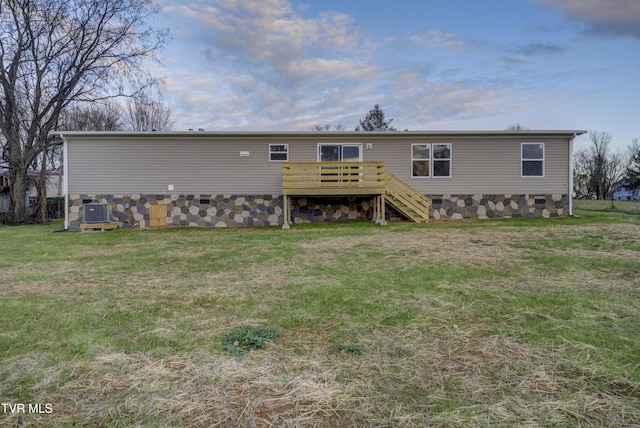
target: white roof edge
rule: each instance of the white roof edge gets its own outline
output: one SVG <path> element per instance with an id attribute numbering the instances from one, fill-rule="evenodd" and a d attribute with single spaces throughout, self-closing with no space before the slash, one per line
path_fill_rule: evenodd
<path id="1" fill-rule="evenodd" d="M 565 136 L 569 137 L 588 133 L 584 130 L 458 130 L 446 130 L 428 131 L 395 131 L 381 132 L 359 131 L 327 131 L 323 132 L 315 131 L 167 131 L 159 132 L 153 131 L 149 132 L 141 131 L 53 131 L 49 134 L 68 137 L 107 137 L 111 136 L 132 137 L 221 137 L 255 137 L 259 136 L 272 137 L 283 136 L 281 137 L 309 136 L 313 135 L 326 137 L 349 136 L 387 137 L 391 135 L 404 136 L 502 136 Z"/>

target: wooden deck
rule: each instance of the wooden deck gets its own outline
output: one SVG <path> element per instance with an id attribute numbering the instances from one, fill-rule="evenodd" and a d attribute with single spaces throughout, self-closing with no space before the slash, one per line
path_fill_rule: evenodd
<path id="1" fill-rule="evenodd" d="M 283 162 L 282 188 L 284 199 L 285 226 L 291 222 L 291 196 L 372 196 L 374 207 L 373 217 L 375 221 L 385 221 L 385 206 L 387 202 L 405 214 L 409 218 L 417 222 L 428 222 L 430 200 L 402 181 L 385 170 L 384 162 Z"/>
<path id="2" fill-rule="evenodd" d="M 384 193 L 384 162 L 288 162 L 283 164 L 283 195 L 311 196 L 334 195 L 374 195 Z"/>

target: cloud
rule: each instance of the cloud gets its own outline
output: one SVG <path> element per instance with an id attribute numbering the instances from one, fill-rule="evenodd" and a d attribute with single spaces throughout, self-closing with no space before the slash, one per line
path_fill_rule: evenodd
<path id="1" fill-rule="evenodd" d="M 529 63 L 530 60 L 535 57 L 548 57 L 565 54 L 568 50 L 568 49 L 555 43 L 548 43 L 533 43 L 517 45 L 509 50 L 513 53 L 513 55 L 501 57 L 501 62 L 507 67 L 518 66 Z"/>
<path id="2" fill-rule="evenodd" d="M 438 30 L 430 30 L 422 34 L 417 34 L 410 37 L 410 40 L 420 45 L 424 45 L 432 49 L 445 48 L 459 50 L 467 50 L 468 48 L 467 44 L 455 34 L 451 33 L 444 33 Z"/>
<path id="3" fill-rule="evenodd" d="M 540 3 L 559 10 L 572 19 L 584 22 L 586 33 L 594 36 L 628 37 L 640 39 L 640 1 L 636 0 L 534 0 Z"/>
<path id="4" fill-rule="evenodd" d="M 424 60 L 424 56 L 403 55 L 398 61 L 391 61 L 381 52 L 394 43 L 417 43 L 432 49 L 467 50 L 469 46 L 455 34 L 432 30 L 408 39 L 374 40 L 361 38 L 352 16 L 328 10 L 316 13 L 294 8 L 288 0 L 218 0 L 214 1 L 195 0 L 165 8 L 173 22 L 182 23 L 184 30 L 176 34 L 176 43 L 169 55 L 170 69 L 165 86 L 176 112 L 178 129 L 203 128 L 211 130 L 309 130 L 316 124 L 341 124 L 350 130 L 378 102 L 399 129 L 418 129 L 433 128 L 435 123 L 495 115 L 519 108 L 505 101 L 505 93 L 496 82 L 466 81 L 454 72 L 435 75 L 435 65 Z"/>
<path id="5" fill-rule="evenodd" d="M 198 23 L 199 28 L 193 26 L 189 36 L 207 59 L 207 63 L 218 73 L 232 74 L 238 70 L 251 70 L 269 80 L 290 87 L 306 80 L 326 79 L 332 76 L 355 79 L 362 78 L 370 71 L 370 67 L 363 66 L 354 54 L 358 47 L 358 40 L 350 17 L 344 14 L 328 11 L 310 18 L 305 17 L 292 8 L 289 1 L 283 0 L 243 1 L 219 0 L 213 3 L 198 1 L 174 7 L 172 11 Z"/>
<path id="6" fill-rule="evenodd" d="M 197 0 L 187 4 L 172 6 L 165 9 L 174 18 L 181 17 L 189 23 L 189 31 L 179 35 L 181 41 L 200 54 L 198 61 L 188 64 L 177 63 L 181 78 L 168 82 L 167 86 L 184 110 L 198 112 L 190 115 L 190 122 L 198 122 L 198 127 L 211 114 L 209 122 L 219 129 L 226 129 L 231 122 L 235 128 L 252 127 L 256 129 L 270 129 L 277 122 L 296 115 L 309 116 L 303 109 L 321 108 L 329 95 L 338 92 L 347 94 L 361 82 L 374 79 L 379 69 L 358 52 L 366 50 L 367 42 L 359 40 L 351 18 L 347 15 L 331 11 L 325 11 L 313 16 L 306 16 L 295 10 L 287 0 L 266 0 L 256 1 L 218 0 L 213 2 Z M 184 92 L 188 88 L 197 88 L 208 96 L 194 95 Z M 231 110 L 235 113 L 231 116 L 226 113 Z M 219 117 L 224 111 L 226 119 Z M 237 122 L 243 115 L 247 119 Z"/>
<path id="7" fill-rule="evenodd" d="M 518 67 L 528 63 L 529 62 L 527 58 L 523 56 L 504 56 L 500 58 L 500 60 L 504 66 L 510 69 L 514 67 Z"/>
<path id="8" fill-rule="evenodd" d="M 513 50 L 517 55 L 526 56 L 545 56 L 564 54 L 567 50 L 566 48 L 554 43 L 531 43 L 524 45 L 519 45 Z"/>
<path id="9" fill-rule="evenodd" d="M 199 36 L 202 42 L 212 44 L 218 51 L 230 53 L 247 61 L 284 60 L 290 57 L 315 54 L 328 51 L 346 52 L 356 47 L 357 39 L 352 30 L 351 20 L 347 15 L 335 12 L 325 12 L 311 19 L 306 18 L 292 9 L 289 2 L 285 0 L 243 1 L 217 0 L 213 5 L 209 2 L 196 1 L 189 4 L 173 7 L 174 11 L 199 23 L 202 27 Z"/>

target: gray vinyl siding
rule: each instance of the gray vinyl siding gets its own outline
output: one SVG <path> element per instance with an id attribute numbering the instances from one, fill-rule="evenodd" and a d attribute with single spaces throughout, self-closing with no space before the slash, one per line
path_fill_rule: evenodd
<path id="1" fill-rule="evenodd" d="M 131 194 L 138 193 L 159 194 L 166 193 L 189 194 L 276 194 L 281 192 L 281 163 L 268 161 L 268 142 L 256 141 L 241 141 L 171 140 L 151 140 L 120 139 L 87 142 L 73 141 L 69 143 L 69 194 Z M 250 157 L 240 157 L 240 151 L 249 151 Z M 174 191 L 167 190 L 170 184 L 174 186 Z"/>
<path id="2" fill-rule="evenodd" d="M 422 193 L 435 195 L 446 194 L 468 194 L 481 193 L 486 194 L 557 193 L 566 194 L 568 190 L 569 147 L 568 140 L 552 139 L 536 139 L 528 137 L 524 139 L 504 140 L 455 140 L 443 138 L 435 138 L 409 139 L 401 141 L 393 140 L 380 140 L 372 142 L 372 149 L 366 150 L 367 139 L 336 139 L 328 141 L 303 141 L 289 146 L 291 161 L 317 161 L 317 143 L 363 143 L 363 161 L 384 161 L 387 169 Z M 434 144 L 443 143 L 450 143 L 452 148 L 452 171 L 451 178 L 411 178 L 411 144 Z M 527 142 L 545 143 L 544 177 L 521 177 L 521 144 Z"/>
<path id="3" fill-rule="evenodd" d="M 568 193 L 569 141 L 554 140 L 497 140 L 449 141 L 445 139 L 427 139 L 413 143 L 451 143 L 451 178 L 434 177 L 426 178 L 412 178 L 411 173 L 411 143 L 409 142 L 393 147 L 389 145 L 379 148 L 374 145 L 375 156 L 364 151 L 367 156 L 384 158 L 386 168 L 410 185 L 423 193 L 436 195 L 447 194 L 472 194 L 476 193 L 491 194 L 550 193 Z M 544 177 L 521 177 L 521 142 L 530 142 L 545 143 Z"/>
<path id="4" fill-rule="evenodd" d="M 106 133 L 71 135 L 67 138 L 69 194 L 80 194 L 277 194 L 281 193 L 281 162 L 269 162 L 269 144 L 289 144 L 289 161 L 317 161 L 317 143 L 363 143 L 363 161 L 383 161 L 389 170 L 421 192 L 430 195 L 459 194 L 531 194 L 568 193 L 569 144 L 568 137 L 547 138 L 543 135 L 516 137 L 482 135 L 477 138 L 467 134 L 464 138 L 445 136 L 410 136 L 400 132 L 370 137 L 365 133 L 353 134 L 314 133 L 279 136 L 273 133 L 245 136 L 184 134 L 174 135 L 110 135 Z M 411 147 L 412 143 L 450 143 L 452 147 L 452 178 L 411 178 Z M 545 177 L 521 177 L 520 162 L 520 151 L 522 142 L 545 142 Z M 240 151 L 248 151 L 250 156 L 241 158 Z M 372 149 L 366 149 L 366 142 L 372 143 Z M 167 190 L 171 183 L 175 190 Z"/>

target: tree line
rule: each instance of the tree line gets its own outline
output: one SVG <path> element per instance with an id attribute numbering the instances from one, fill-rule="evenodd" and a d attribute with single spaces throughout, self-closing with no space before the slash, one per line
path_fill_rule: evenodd
<path id="1" fill-rule="evenodd" d="M 574 155 L 574 191 L 577 197 L 592 198 L 606 200 L 612 199 L 617 187 L 622 186 L 630 190 L 638 189 L 640 185 L 640 139 L 634 138 L 624 152 L 612 150 L 610 146 L 613 137 L 610 133 L 602 131 L 590 131 L 588 135 L 589 146 L 577 151 Z"/>
<path id="2" fill-rule="evenodd" d="M 9 216 L 12 222 L 21 223 L 27 220 L 26 198 L 30 171 L 40 171 L 40 177 L 37 181 L 39 214 L 44 219 L 46 196 L 46 171 L 56 167 L 61 142 L 49 137 L 52 130 L 76 129 L 110 129 L 129 126 L 133 128 L 156 126 L 145 111 L 153 110 L 156 102 L 147 94 L 159 83 L 145 68 L 146 61 L 157 60 L 156 54 L 168 41 L 168 33 L 150 27 L 149 22 L 160 10 L 148 0 L 0 0 L 0 171 L 6 171 L 9 177 L 10 209 Z M 129 125 L 116 101 L 122 97 L 133 99 L 128 107 Z"/>

